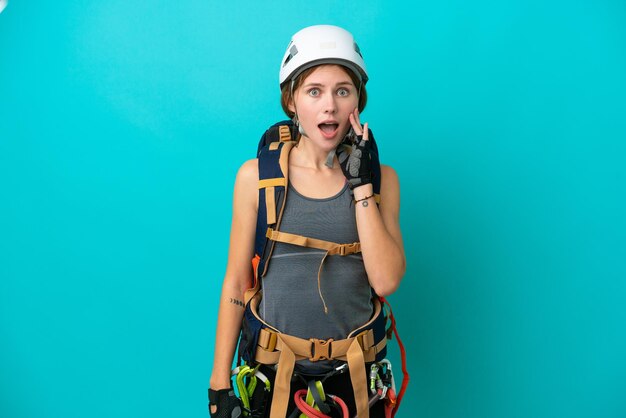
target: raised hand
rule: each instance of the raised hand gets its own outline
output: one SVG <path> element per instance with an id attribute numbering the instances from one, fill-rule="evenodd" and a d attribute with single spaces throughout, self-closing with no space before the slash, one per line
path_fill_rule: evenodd
<path id="1" fill-rule="evenodd" d="M 362 127 L 360 123 L 358 108 L 354 108 L 356 109 L 349 115 L 349 119 L 352 125 L 352 128 L 356 135 L 356 140 L 350 150 L 340 146 L 337 152 L 337 157 L 343 172 L 349 183 L 350 188 L 353 189 L 359 186 L 372 183 L 371 161 L 370 150 L 371 145 L 368 139 L 369 132 L 367 123 Z"/>

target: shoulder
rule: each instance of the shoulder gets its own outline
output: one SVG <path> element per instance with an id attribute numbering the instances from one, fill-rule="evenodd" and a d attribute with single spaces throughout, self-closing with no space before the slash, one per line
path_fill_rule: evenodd
<path id="1" fill-rule="evenodd" d="M 258 158 L 248 160 L 241 165 L 238 171 L 237 176 L 237 182 L 244 182 L 246 183 L 251 182 L 258 182 Z"/>
<path id="2" fill-rule="evenodd" d="M 252 159 L 243 163 L 240 167 L 237 174 L 235 182 L 234 199 L 235 206 L 241 204 L 249 207 L 253 205 L 255 209 L 258 205 L 258 159 Z"/>
<path id="3" fill-rule="evenodd" d="M 237 177 L 235 180 L 235 190 L 239 187 L 243 187 L 247 189 L 256 188 L 259 181 L 259 166 L 257 157 L 243 163 L 237 172 Z"/>

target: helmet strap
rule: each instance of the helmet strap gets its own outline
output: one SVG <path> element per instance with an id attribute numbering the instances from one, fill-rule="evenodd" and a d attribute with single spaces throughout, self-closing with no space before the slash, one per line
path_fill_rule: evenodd
<path id="1" fill-rule="evenodd" d="M 332 169 L 334 165 L 334 156 L 335 158 L 337 148 L 334 148 L 328 153 L 325 164 L 328 167 Z"/>
<path id="2" fill-rule="evenodd" d="M 295 101 L 295 97 L 293 93 L 295 83 L 295 79 L 292 79 L 291 82 L 290 93 L 291 99 L 293 103 L 294 108 L 294 112 L 293 123 L 298 127 L 298 131 L 301 136 L 307 136 L 302 126 L 299 121 L 298 115 L 297 114 L 297 110 Z"/>

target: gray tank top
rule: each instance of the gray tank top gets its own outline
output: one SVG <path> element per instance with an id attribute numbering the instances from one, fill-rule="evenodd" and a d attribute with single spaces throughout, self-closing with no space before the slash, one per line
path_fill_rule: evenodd
<path id="1" fill-rule="evenodd" d="M 351 331 L 366 323 L 371 317 L 373 310 L 371 290 L 360 253 L 346 256 L 328 256 L 323 264 L 320 288 L 328 309 L 326 314 L 318 289 L 318 270 L 325 254 L 322 250 L 276 242 L 266 275 L 262 281 L 263 296 L 259 308 L 259 313 L 264 320 L 281 332 L 302 338 L 343 339 Z M 359 241 L 357 231 L 354 205 L 346 183 L 344 187 L 337 195 L 322 199 L 316 199 L 303 196 L 290 185 L 280 227 L 281 231 L 339 243 L 351 243 Z"/>

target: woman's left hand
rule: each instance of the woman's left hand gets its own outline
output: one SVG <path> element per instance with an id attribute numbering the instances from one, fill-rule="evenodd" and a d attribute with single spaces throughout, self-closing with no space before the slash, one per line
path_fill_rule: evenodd
<path id="1" fill-rule="evenodd" d="M 350 188 L 353 189 L 359 186 L 372 183 L 371 161 L 370 150 L 371 144 L 368 139 L 369 132 L 367 123 L 362 127 L 360 123 L 358 108 L 356 108 L 349 116 L 349 120 L 356 135 L 356 140 L 350 152 L 341 147 L 337 150 L 337 157 L 343 172 L 349 183 Z"/>

